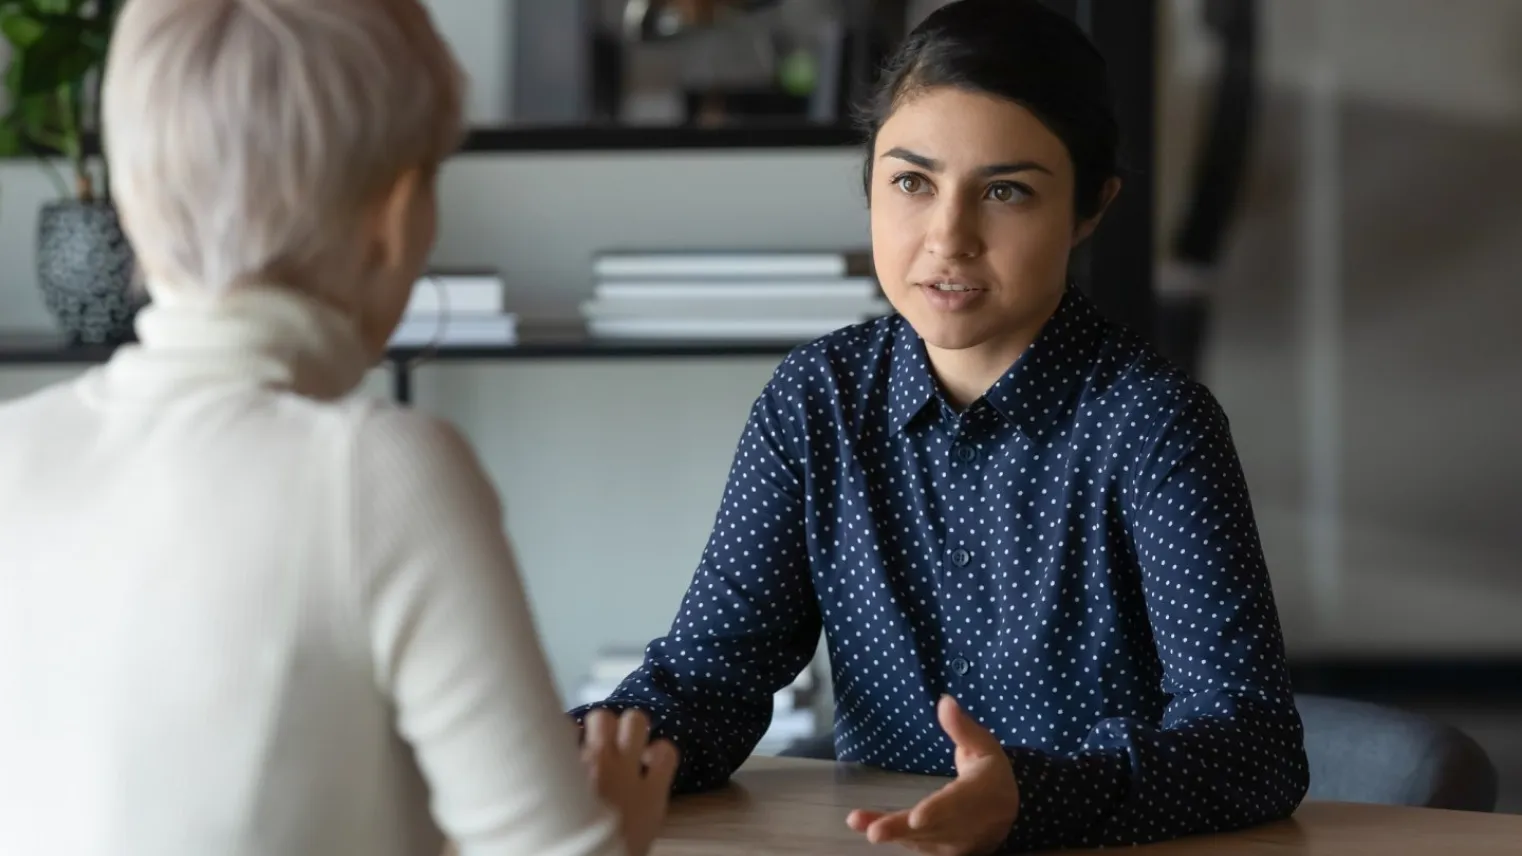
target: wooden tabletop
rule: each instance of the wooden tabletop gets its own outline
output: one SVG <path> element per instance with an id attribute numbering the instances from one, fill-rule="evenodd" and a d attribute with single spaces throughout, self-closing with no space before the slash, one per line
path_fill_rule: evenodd
<path id="1" fill-rule="evenodd" d="M 665 833 L 651 856 L 782 856 L 908 853 L 903 848 L 871 846 L 844 825 L 846 814 L 853 808 L 895 810 L 909 807 L 946 780 L 903 775 L 826 762 L 757 757 L 748 762 L 725 790 L 674 799 Z M 1522 816 L 1482 814 L 1355 804 L 1307 802 L 1290 820 L 1224 836 L 1201 836 L 1127 851 L 1148 856 L 1397 856 L 1416 854 L 1443 856 L 1517 856 L 1522 853 Z"/>

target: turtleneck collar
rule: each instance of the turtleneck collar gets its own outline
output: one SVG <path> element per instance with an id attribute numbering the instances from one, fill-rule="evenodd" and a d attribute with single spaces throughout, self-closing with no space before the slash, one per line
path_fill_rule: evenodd
<path id="1" fill-rule="evenodd" d="M 295 290 L 271 285 L 242 286 L 214 295 L 195 291 L 149 287 L 152 302 L 140 312 L 135 323 L 139 344 L 122 347 L 113 358 L 111 368 L 116 374 L 167 379 L 240 382 L 287 389 L 314 399 L 336 399 L 353 392 L 374 363 L 353 320 L 335 308 Z"/>

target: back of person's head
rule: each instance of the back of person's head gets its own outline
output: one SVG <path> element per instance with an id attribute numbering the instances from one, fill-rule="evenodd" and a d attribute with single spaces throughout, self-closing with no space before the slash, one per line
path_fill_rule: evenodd
<path id="1" fill-rule="evenodd" d="M 935 10 L 911 32 L 888 62 L 876 91 L 860 112 L 859 120 L 868 136 L 865 178 L 870 186 L 873 147 L 878 130 L 903 101 L 927 90 L 946 87 L 1007 99 L 1028 109 L 1062 141 L 1075 166 L 1075 213 L 1080 219 L 1092 216 L 1102 207 L 1106 183 L 1117 174 L 1119 137 L 1104 58 L 1076 23 L 1035 0 L 956 0 Z"/>
<path id="2" fill-rule="evenodd" d="M 418 0 L 126 0 L 113 37 L 103 83 L 104 140 L 113 193 L 145 279 L 164 288 L 221 291 L 251 282 L 314 290 L 353 288 L 365 273 L 367 249 L 359 238 L 366 215 L 407 175 L 417 170 L 430 182 L 440 163 L 459 144 L 464 76 Z"/>

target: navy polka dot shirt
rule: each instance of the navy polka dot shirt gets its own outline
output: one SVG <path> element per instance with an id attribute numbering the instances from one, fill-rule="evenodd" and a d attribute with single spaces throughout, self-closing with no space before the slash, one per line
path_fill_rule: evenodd
<path id="1" fill-rule="evenodd" d="M 1021 804 L 1009 849 L 1132 844 L 1252 825 L 1291 814 L 1306 792 L 1308 776 L 1301 726 L 1289 686 L 1280 626 L 1246 488 L 1224 414 L 1207 390 L 1178 373 L 1132 336 L 1104 321 L 1086 297 L 1072 288 L 1035 343 L 985 395 L 960 413 L 941 399 L 921 339 L 898 315 L 847 328 L 790 353 L 755 403 L 738 449 L 710 541 L 670 631 L 648 647 L 645 662 L 602 707 L 642 707 L 683 752 L 677 790 L 717 787 L 745 760 L 768 726 L 775 693 L 801 672 L 825 632 L 836 695 L 835 740 L 839 758 L 898 771 L 954 776 L 953 746 L 936 723 L 934 701 L 947 692 L 1004 744 L 1020 784 Z"/>

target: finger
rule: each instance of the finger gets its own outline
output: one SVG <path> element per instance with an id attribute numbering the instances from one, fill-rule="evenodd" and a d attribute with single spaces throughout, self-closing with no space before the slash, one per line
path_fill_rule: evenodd
<path id="1" fill-rule="evenodd" d="M 853 810 L 847 816 L 846 821 L 849 828 L 858 833 L 865 833 L 871 824 L 884 816 L 883 812 L 867 810 Z"/>
<path id="2" fill-rule="evenodd" d="M 583 759 L 594 758 L 611 748 L 615 744 L 617 722 L 613 713 L 605 709 L 597 709 L 592 711 L 585 717 L 583 731 Z"/>
<path id="3" fill-rule="evenodd" d="M 956 745 L 958 750 L 976 757 L 998 754 L 1002 754 L 1002 748 L 996 737 L 987 729 L 967 715 L 953 697 L 946 695 L 941 697 L 937 707 L 937 715 L 942 728 Z"/>
<path id="4" fill-rule="evenodd" d="M 673 743 L 667 740 L 659 740 L 649 746 L 642 755 L 642 760 L 646 768 L 646 778 L 654 784 L 665 789 L 669 790 L 679 765 L 680 753 Z"/>
<path id="5" fill-rule="evenodd" d="M 951 821 L 959 815 L 968 814 L 958 806 L 965 791 L 965 785 L 959 787 L 960 780 L 957 780 L 931 794 L 909 810 L 908 822 L 910 829 L 918 833 L 936 834 L 949 826 Z"/>
<path id="6" fill-rule="evenodd" d="M 624 712 L 618 719 L 617 740 L 619 749 L 630 758 L 639 758 L 643 753 L 649 741 L 651 726 L 648 716 L 642 710 L 632 709 Z"/>
<path id="7" fill-rule="evenodd" d="M 865 833 L 868 841 L 874 844 L 887 843 L 907 838 L 913 831 L 908 825 L 909 811 L 899 811 L 878 818 L 869 825 Z"/>

